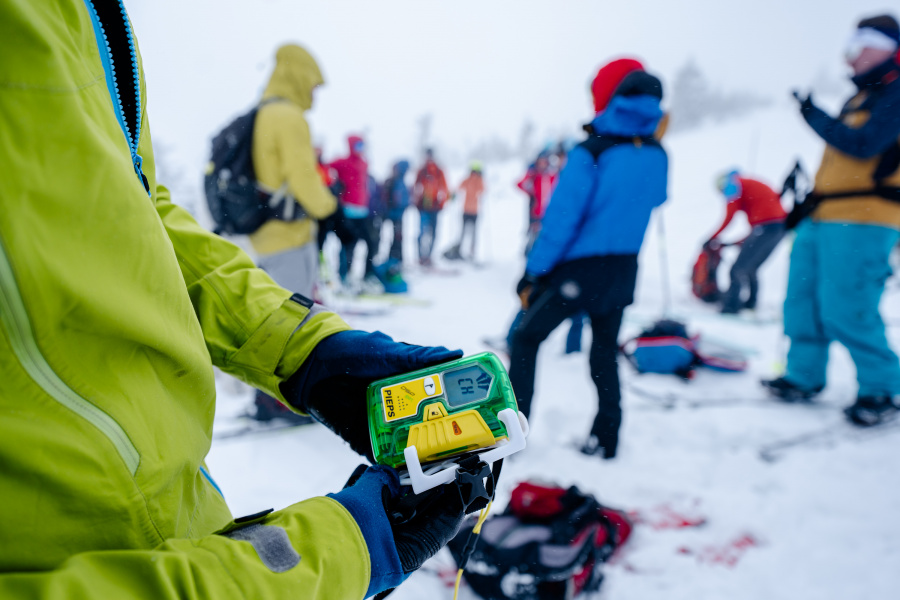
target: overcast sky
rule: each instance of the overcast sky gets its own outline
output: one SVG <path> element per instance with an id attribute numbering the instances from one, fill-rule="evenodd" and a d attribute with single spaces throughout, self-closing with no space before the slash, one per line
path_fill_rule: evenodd
<path id="1" fill-rule="evenodd" d="M 577 125 L 591 116 L 587 87 L 597 67 L 620 54 L 638 56 L 669 85 L 676 70 L 692 57 L 706 76 L 727 91 L 746 90 L 784 102 L 792 88 L 807 86 L 821 72 L 836 80 L 846 75 L 841 50 L 859 18 L 887 11 L 885 2 L 864 0 L 757 0 L 739 3 L 722 0 L 595 1 L 581 0 L 317 0 L 126 0 L 141 46 L 150 94 L 149 105 L 153 133 L 187 169 L 201 168 L 213 133 L 257 100 L 271 71 L 275 47 L 286 41 L 307 46 L 319 62 L 327 82 L 317 93 L 309 118 L 314 136 L 324 144 L 329 158 L 344 150 L 347 133 L 367 132 L 371 159 L 377 170 L 402 154 L 415 159 L 416 120 L 426 112 L 434 115 L 434 138 L 459 150 L 494 133 L 515 141 L 525 118 L 536 123 L 540 137 Z"/>

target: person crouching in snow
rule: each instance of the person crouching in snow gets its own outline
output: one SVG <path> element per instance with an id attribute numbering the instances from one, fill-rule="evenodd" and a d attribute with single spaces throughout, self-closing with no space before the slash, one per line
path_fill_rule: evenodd
<path id="1" fill-rule="evenodd" d="M 859 387 L 856 402 L 844 410 L 851 422 L 864 426 L 880 423 L 897 412 L 900 389 L 900 362 L 888 343 L 878 306 L 890 271 L 889 257 L 900 236 L 900 29 L 893 16 L 883 15 L 861 20 L 848 46 L 846 55 L 858 92 L 846 103 L 837 119 L 828 115 L 814 104 L 811 96 L 802 97 L 795 91 L 803 118 L 827 144 L 811 196 L 787 218 L 788 226 L 796 225 L 797 232 L 792 252 L 784 311 L 784 329 L 791 342 L 784 377 L 761 382 L 777 397 L 787 401 L 807 401 L 824 389 L 830 342 L 837 341 L 846 347 L 856 367 Z M 804 219 L 809 208 L 815 209 Z"/>
<path id="2" fill-rule="evenodd" d="M 738 211 L 745 212 L 752 231 L 741 243 L 741 250 L 730 271 L 730 286 L 722 298 L 721 313 L 726 314 L 736 314 L 742 309 L 754 309 L 757 303 L 758 289 L 757 271 L 768 258 L 784 236 L 786 213 L 781 204 L 780 195 L 763 182 L 742 175 L 735 171 L 731 171 L 717 178 L 716 186 L 727 201 L 725 218 L 718 230 L 711 236 L 706 245 L 719 244 L 718 237 L 728 226 Z"/>
<path id="3" fill-rule="evenodd" d="M 383 334 L 351 330 L 340 318 L 300 294 L 280 286 L 235 245 L 199 226 L 156 178 L 144 73 L 131 23 L 120 2 L 6 0 L 0 42 L 5 85 L 0 86 L 0 131 L 17 134 L 0 136 L 0 163 L 6 167 L 0 186 L 0 376 L 0 505 L 6 513 L 0 546 L 0 596 L 4 598 L 169 598 L 362 599 L 396 586 L 457 533 L 465 512 L 455 487 L 404 523 L 391 517 L 400 486 L 395 470 L 372 466 L 354 484 L 338 492 L 235 520 L 205 461 L 211 445 L 216 399 L 214 365 L 315 418 L 346 440 L 355 451 L 371 456 L 365 392 L 370 381 L 460 357 L 462 352 L 396 343 Z M 265 457 L 262 463 L 300 466 L 326 458 L 281 454 Z M 308 147 L 309 180 L 319 186 L 312 150 Z"/>
<path id="4" fill-rule="evenodd" d="M 539 346 L 558 325 L 576 313 L 587 312 L 594 332 L 590 354 L 591 375 L 598 392 L 598 411 L 582 453 L 612 458 L 616 456 L 621 415 L 619 382 L 617 369 L 618 335 L 625 307 L 632 303 L 638 267 L 637 259 L 652 210 L 666 201 L 668 156 L 654 136 L 664 114 L 660 108 L 663 87 L 657 78 L 645 72 L 638 60 L 618 59 L 600 69 L 592 86 L 596 116 L 586 128 L 589 137 L 571 151 L 543 220 L 543 224 L 516 290 L 525 311 L 512 333 L 510 377 L 521 410 L 526 416 L 530 413 L 534 388 L 536 361 Z"/>

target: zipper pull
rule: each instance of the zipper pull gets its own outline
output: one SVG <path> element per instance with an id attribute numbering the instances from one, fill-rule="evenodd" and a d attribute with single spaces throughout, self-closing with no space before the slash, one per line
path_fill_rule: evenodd
<path id="1" fill-rule="evenodd" d="M 135 172 L 138 176 L 142 183 L 146 192 L 152 197 L 149 182 L 148 180 L 142 171 L 142 166 L 143 160 L 141 156 L 135 152 L 134 157 L 133 164 Z"/>

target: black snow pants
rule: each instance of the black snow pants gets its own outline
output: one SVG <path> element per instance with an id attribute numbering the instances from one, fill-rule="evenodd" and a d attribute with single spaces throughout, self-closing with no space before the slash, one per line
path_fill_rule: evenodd
<path id="1" fill-rule="evenodd" d="M 722 299 L 722 312 L 729 313 L 736 313 L 742 308 L 752 309 L 756 307 L 758 291 L 757 271 L 774 250 L 786 233 L 783 221 L 754 226 L 751 232 L 742 244 L 740 252 L 730 271 L 730 286 Z M 743 297 L 746 290 L 746 298 Z"/>
<path id="2" fill-rule="evenodd" d="M 618 351 L 618 335 L 625 307 L 632 303 L 637 273 L 637 255 L 608 255 L 574 260 L 560 265 L 544 278 L 532 294 L 529 307 L 513 333 L 511 351 L 510 379 L 518 400 L 519 408 L 526 416 L 530 416 L 535 380 L 536 362 L 539 346 L 559 324 L 582 311 L 589 315 L 593 332 L 590 354 L 591 375 L 598 394 L 598 409 L 590 432 L 597 437 L 601 446 L 614 452 L 618 443 L 618 432 L 622 419 L 617 359 Z"/>

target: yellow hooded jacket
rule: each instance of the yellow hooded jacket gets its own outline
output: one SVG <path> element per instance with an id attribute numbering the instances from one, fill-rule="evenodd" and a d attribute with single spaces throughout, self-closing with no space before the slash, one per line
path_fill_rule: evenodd
<path id="1" fill-rule="evenodd" d="M 369 583 L 370 562 L 363 536 L 350 514 L 332 498 L 313 498 L 263 517 L 256 528 L 239 530 L 203 462 L 210 447 L 215 400 L 213 364 L 278 398 L 280 383 L 298 369 L 320 339 L 349 327 L 333 314 L 312 309 L 278 286 L 238 248 L 199 227 L 156 181 L 142 69 L 129 24 L 118 2 L 81 0 L 6 0 L 0 7 L 0 205 L 0 513 L 0 598 L 362 598 Z M 103 44 L 105 39 L 129 40 L 117 54 Z M 300 457 L 271 457 L 275 460 L 304 460 Z M 108 19 L 102 33 L 100 9 Z"/>
<path id="2" fill-rule="evenodd" d="M 288 222 L 271 219 L 249 237 L 258 254 L 272 254 L 303 246 L 315 239 L 316 223 L 311 219 L 322 219 L 333 213 L 337 206 L 336 200 L 321 180 L 308 126 L 303 113 L 311 108 L 313 88 L 324 83 L 319 67 L 312 56 L 298 45 L 284 45 L 276 52 L 276 64 L 262 99 L 266 102 L 259 109 L 254 127 L 252 154 L 257 180 L 264 187 L 274 191 L 286 183 L 289 193 L 299 204 L 310 218 Z"/>

